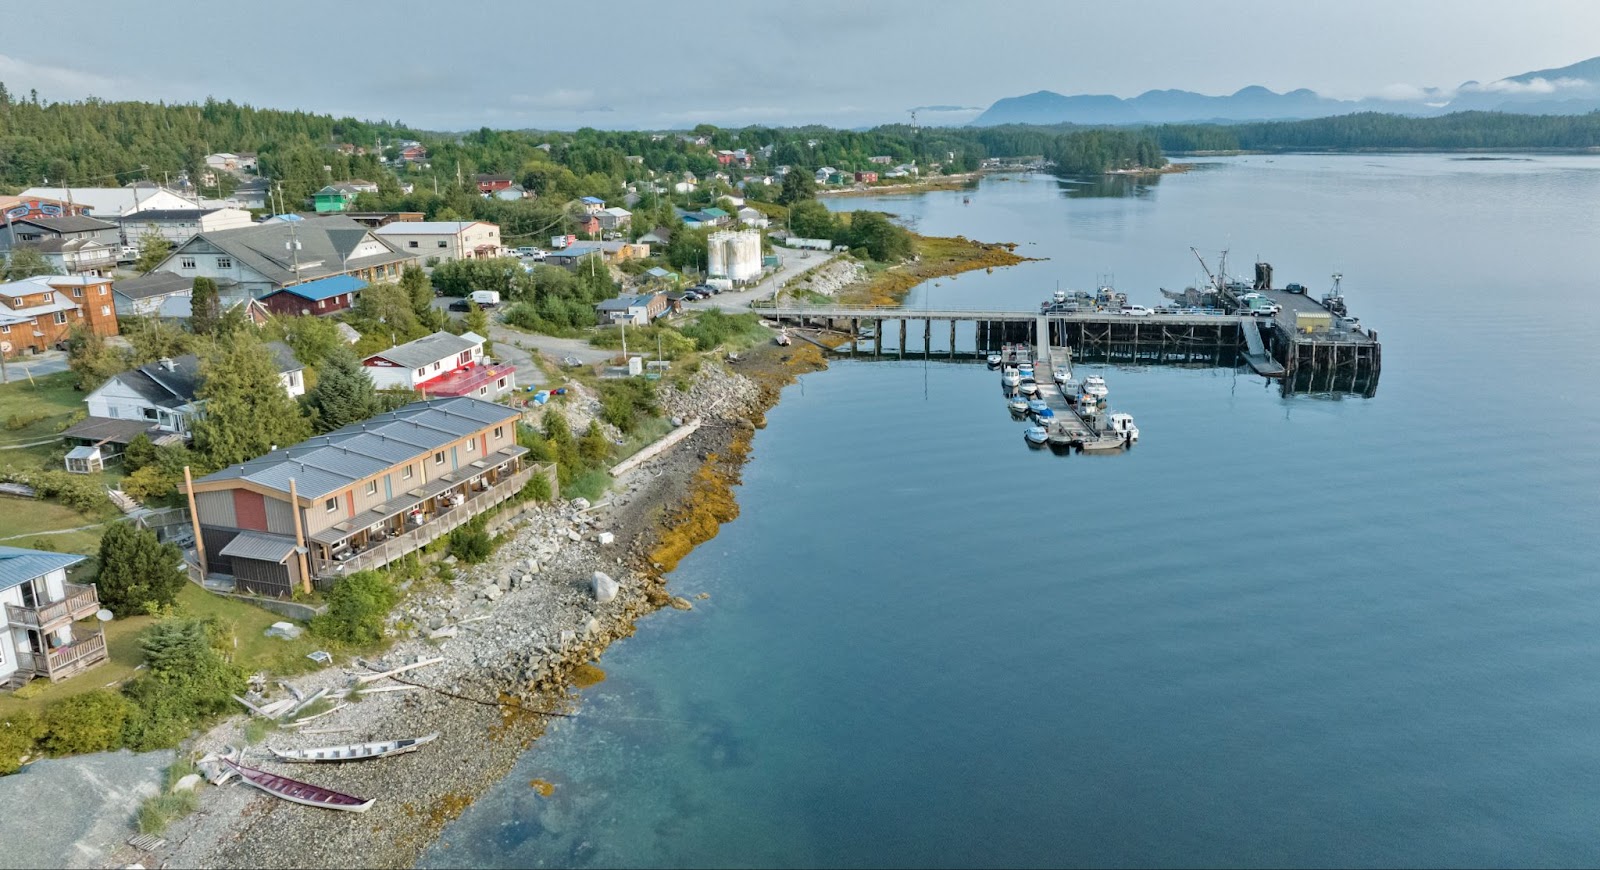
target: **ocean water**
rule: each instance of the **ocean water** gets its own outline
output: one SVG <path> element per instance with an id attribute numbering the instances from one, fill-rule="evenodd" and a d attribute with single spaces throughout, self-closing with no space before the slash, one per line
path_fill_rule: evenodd
<path id="1" fill-rule="evenodd" d="M 920 361 L 842 361 L 788 389 L 759 434 L 738 495 L 744 514 L 685 560 L 670 579 L 675 595 L 710 594 L 691 612 L 662 611 L 605 654 L 606 681 L 584 691 L 578 719 L 560 722 L 424 856 L 425 867 L 1115 866 L 1573 866 L 1600 862 L 1600 350 L 1600 156 L 1467 161 L 1437 154 L 1226 158 L 1150 183 L 1074 185 L 1041 176 L 991 177 L 975 192 L 830 202 L 896 212 L 923 232 L 1020 243 L 1019 252 L 1048 260 L 923 286 L 907 305 L 1033 306 L 1057 287 L 1088 290 L 1105 274 L 1137 304 L 1200 276 L 1189 245 L 1243 273 L 1258 256 L 1319 294 L 1338 270 L 1352 310 L 1384 341 L 1384 370 L 1375 397 L 1283 397 L 1259 377 L 1225 369 L 1103 368 L 1117 408 L 1135 413 L 1143 439 L 1128 455 L 1063 457 L 1028 449 L 1002 404 L 997 376 L 980 366 Z M 556 785 L 548 798 L 528 786 L 535 777 Z"/>

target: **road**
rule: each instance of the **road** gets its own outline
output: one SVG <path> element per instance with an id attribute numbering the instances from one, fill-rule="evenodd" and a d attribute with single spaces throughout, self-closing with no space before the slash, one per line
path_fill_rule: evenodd
<path id="1" fill-rule="evenodd" d="M 559 361 L 569 356 L 577 357 L 585 365 L 603 363 L 616 356 L 616 352 L 590 346 L 586 339 L 572 339 L 533 334 L 507 326 L 499 318 L 499 312 L 490 312 L 490 325 L 488 338 L 494 343 L 494 357 L 518 367 L 518 384 L 523 387 L 543 383 L 544 375 L 533 361 L 530 350 L 545 354 Z M 433 307 L 444 312 L 452 319 L 459 320 L 464 316 L 460 313 L 449 312 L 448 307 L 456 299 L 449 297 L 435 297 Z"/>
<path id="2" fill-rule="evenodd" d="M 23 356 L 7 360 L 5 364 L 5 378 L 1 382 L 8 383 L 28 380 L 30 373 L 35 378 L 68 370 L 67 356 L 65 352 L 52 350 L 35 355 Z"/>
<path id="3" fill-rule="evenodd" d="M 774 296 L 781 284 L 813 266 L 824 262 L 832 255 L 827 252 L 798 250 L 775 246 L 773 251 L 779 258 L 781 268 L 751 288 L 717 294 L 708 299 L 684 304 L 685 310 L 701 310 L 715 308 L 730 312 L 746 311 L 752 302 L 769 299 Z"/>

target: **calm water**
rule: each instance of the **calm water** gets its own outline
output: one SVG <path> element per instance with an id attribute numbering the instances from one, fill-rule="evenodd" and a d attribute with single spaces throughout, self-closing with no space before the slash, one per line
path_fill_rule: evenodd
<path id="1" fill-rule="evenodd" d="M 1199 275 L 1188 248 L 1233 249 L 1236 272 L 1260 256 L 1319 294 L 1337 269 L 1353 309 L 1385 342 L 1383 377 L 1375 399 L 1282 398 L 1259 378 L 1223 370 L 1105 369 L 1116 406 L 1136 414 L 1144 439 L 1128 456 L 1060 457 L 1027 449 L 1001 403 L 996 375 L 979 366 L 844 362 L 789 389 L 759 436 L 739 496 L 745 515 L 684 561 L 671 580 L 676 594 L 710 593 L 691 613 L 659 613 L 604 657 L 609 680 L 585 692 L 580 719 L 561 723 L 426 856 L 427 866 L 1470 865 L 1596 865 L 1600 855 L 1600 377 L 1600 157 L 1468 162 L 1440 156 L 1292 156 L 1225 160 L 1112 197 L 1074 196 L 1051 178 L 989 179 L 966 206 L 956 193 L 879 200 L 929 233 L 1015 241 L 1047 261 L 922 288 L 909 304 L 1032 306 L 1057 286 L 1088 290 L 1102 273 L 1144 305 Z M 557 784 L 549 799 L 528 788 L 534 776 Z"/>

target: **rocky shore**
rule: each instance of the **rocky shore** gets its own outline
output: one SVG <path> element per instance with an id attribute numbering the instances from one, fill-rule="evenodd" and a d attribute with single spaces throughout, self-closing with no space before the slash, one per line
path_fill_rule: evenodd
<path id="1" fill-rule="evenodd" d="M 364 815 L 321 810 L 279 800 L 236 782 L 220 787 L 202 786 L 199 811 L 167 829 L 165 846 L 150 854 L 126 848 L 114 861 L 164 867 L 411 867 L 440 830 L 508 771 L 554 716 L 582 716 L 574 688 L 600 677 L 593 664 L 612 641 L 633 634 L 636 620 L 663 607 L 690 611 L 691 600 L 669 594 L 660 564 L 652 558 L 665 535 L 699 543 L 716 529 L 696 513 L 706 479 L 734 483 L 750 434 L 794 373 L 823 367 L 815 349 L 764 346 L 745 353 L 736 364 L 705 363 L 685 393 L 664 384 L 660 403 L 671 416 L 700 418 L 701 426 L 681 444 L 627 473 L 597 505 L 565 500 L 530 507 L 517 516 L 497 518 L 508 539 L 486 564 L 457 566 L 452 580 L 417 580 L 389 620 L 397 639 L 380 662 L 337 661 L 321 671 L 288 681 L 303 695 L 349 688 L 356 677 L 436 657 L 443 661 L 370 683 L 369 687 L 395 689 L 366 695 L 297 729 L 279 727 L 245 750 L 245 764 L 377 801 Z M 417 753 L 368 763 L 305 765 L 277 764 L 264 747 L 299 748 L 418 736 L 437 732 L 441 739 Z M 249 718 L 240 714 L 192 741 L 184 750 L 199 754 L 245 745 Z"/>

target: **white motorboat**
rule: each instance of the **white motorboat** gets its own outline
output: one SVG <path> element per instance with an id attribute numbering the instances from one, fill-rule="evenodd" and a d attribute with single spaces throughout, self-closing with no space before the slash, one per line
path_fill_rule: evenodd
<path id="1" fill-rule="evenodd" d="M 1072 380 L 1072 373 L 1069 366 L 1057 366 L 1053 371 L 1053 380 L 1059 385 L 1064 385 Z"/>
<path id="2" fill-rule="evenodd" d="M 1013 366 L 1008 366 L 1003 370 L 1002 377 L 1002 385 L 1009 387 L 1017 387 L 1022 379 L 1017 368 Z"/>
<path id="3" fill-rule="evenodd" d="M 1028 362 L 1022 362 L 1017 367 L 1022 378 L 1027 379 L 1033 378 L 1035 374 L 1035 370 L 1033 364 Z"/>
<path id="4" fill-rule="evenodd" d="M 1090 375 L 1083 380 L 1080 391 L 1085 396 L 1091 397 L 1097 400 L 1104 400 L 1108 394 L 1108 388 L 1103 377 L 1098 375 Z"/>
<path id="5" fill-rule="evenodd" d="M 1009 409 L 1013 412 L 1019 414 L 1025 414 L 1029 409 L 1029 404 L 1027 399 L 1019 394 L 1009 399 L 1007 404 Z"/>
<path id="6" fill-rule="evenodd" d="M 1139 440 L 1139 431 L 1131 414 L 1114 412 L 1108 415 L 1109 430 L 1112 435 L 1122 437 L 1125 442 L 1131 445 Z"/>
<path id="7" fill-rule="evenodd" d="M 1038 395 L 1039 389 L 1035 381 L 1027 379 L 1023 379 L 1019 384 L 1017 389 L 1022 396 L 1032 397 Z"/>
<path id="8" fill-rule="evenodd" d="M 1024 431 L 1024 437 L 1030 445 L 1037 446 L 1044 445 L 1048 440 L 1048 432 L 1044 426 L 1032 426 Z"/>
<path id="9" fill-rule="evenodd" d="M 988 366 L 991 368 L 996 368 L 1001 365 L 1002 359 L 999 354 L 989 354 L 986 361 Z"/>

